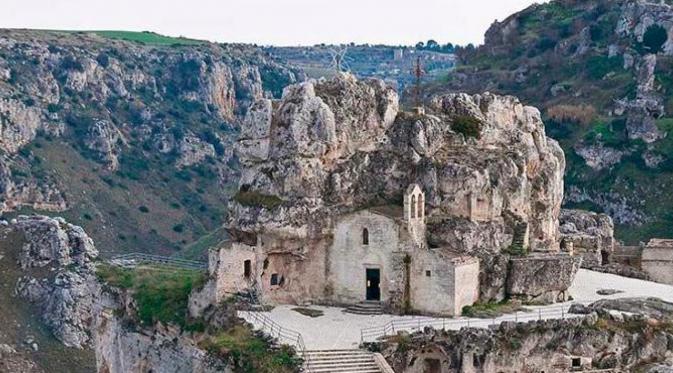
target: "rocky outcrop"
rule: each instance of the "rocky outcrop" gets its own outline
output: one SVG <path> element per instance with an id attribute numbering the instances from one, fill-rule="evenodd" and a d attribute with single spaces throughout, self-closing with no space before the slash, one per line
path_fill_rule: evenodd
<path id="1" fill-rule="evenodd" d="M 500 372 L 509 373 L 525 371 L 565 372 L 573 370 L 612 369 L 619 371 L 634 371 L 635 367 L 650 367 L 656 369 L 673 364 L 673 355 L 670 350 L 671 332 L 669 325 L 672 317 L 671 304 L 652 299 L 630 299 L 625 301 L 615 300 L 592 305 L 586 310 L 587 316 L 560 320 L 533 321 L 526 323 L 505 322 L 491 329 L 464 328 L 459 331 L 439 331 L 429 328 L 411 335 L 399 335 L 373 347 L 381 351 L 395 371 L 402 373 L 421 371 L 428 366 L 441 366 L 444 372 Z"/>
<path id="2" fill-rule="evenodd" d="M 16 285 L 15 294 L 33 303 L 39 308 L 42 321 L 49 327 L 56 338 L 69 347 L 83 348 L 92 347 L 91 331 L 92 321 L 94 317 L 94 305 L 100 292 L 100 288 L 94 272 L 93 260 L 99 255 L 92 241 L 81 228 L 67 223 L 63 219 L 40 216 L 21 216 L 12 222 L 11 228 L 21 233 L 24 241 L 18 261 L 23 273 Z"/>
<path id="3" fill-rule="evenodd" d="M 84 141 L 87 147 L 92 151 L 98 154 L 99 159 L 111 170 L 117 170 L 119 166 L 119 161 L 118 157 L 122 148 L 126 142 L 121 132 L 112 124 L 106 120 L 95 120 L 93 124 L 89 129 Z"/>
<path id="4" fill-rule="evenodd" d="M 297 246 L 298 240 L 320 242 L 339 215 L 367 206 L 397 203 L 408 184 L 419 183 L 425 192 L 429 241 L 432 246 L 444 247 L 488 260 L 513 244 L 517 229 L 523 228 L 519 238 L 524 246 L 532 251 L 555 252 L 559 250 L 558 216 L 563 192 L 564 156 L 558 144 L 545 136 L 544 126 L 536 109 L 522 105 L 516 98 L 485 94 L 480 95 L 452 94 L 434 98 L 424 115 L 399 112 L 396 94 L 379 81 L 358 81 L 347 73 L 330 80 L 311 81 L 286 88 L 281 102 L 259 101 L 248 112 L 241 138 L 237 144 L 237 153 L 243 167 L 238 196 L 230 208 L 230 228 L 236 231 L 270 234 L 267 245 L 277 245 L 284 250 Z M 507 275 L 505 271 L 483 285 L 482 293 L 504 295 L 503 285 Z M 485 274 L 494 269 L 488 264 L 482 268 Z"/>
<path id="5" fill-rule="evenodd" d="M 514 298 L 519 299 L 527 303 L 544 303 L 563 302 L 570 299 L 567 291 L 572 284 L 576 274 L 580 267 L 583 258 L 566 255 L 552 255 L 544 254 L 511 259 L 507 283 L 507 294 Z"/>
<path id="6" fill-rule="evenodd" d="M 583 259 L 582 264 L 583 268 L 591 268 L 603 265 L 608 264 L 610 255 L 614 252 L 614 225 L 610 216 L 587 211 L 563 209 L 560 215 L 560 228 L 563 244 L 566 250 L 577 255 L 581 255 Z"/>
<path id="7" fill-rule="evenodd" d="M 179 328 L 159 326 L 148 330 L 135 330 L 125 327 L 119 318 L 110 313 L 102 313 L 98 318 L 95 333 L 95 344 L 98 372 L 113 373 L 140 373 L 150 371 L 177 373 L 211 373 L 220 372 L 229 373 L 233 372 L 232 368 L 220 361 L 210 358 L 204 350 L 198 347 L 196 341 L 180 331 Z"/>

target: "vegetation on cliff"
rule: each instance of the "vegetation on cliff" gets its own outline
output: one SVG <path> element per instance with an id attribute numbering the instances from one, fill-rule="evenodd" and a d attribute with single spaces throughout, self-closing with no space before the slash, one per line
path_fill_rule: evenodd
<path id="1" fill-rule="evenodd" d="M 673 186 L 673 146 L 669 133 L 673 116 L 673 80 L 669 78 L 673 70 L 673 52 L 668 36 L 673 26 L 668 20 L 673 13 L 670 3 L 658 4 L 628 0 L 611 1 L 605 0 L 578 1 L 570 0 L 555 0 L 548 3 L 534 5 L 492 26 L 486 34 L 485 44 L 477 48 L 458 48 L 459 66 L 444 80 L 430 84 L 426 94 L 448 91 L 491 92 L 514 95 L 541 109 L 548 134 L 559 141 L 565 152 L 567 161 L 565 206 L 609 213 L 615 220 L 617 238 L 633 243 L 655 236 L 671 236 L 673 198 L 666 191 Z"/>

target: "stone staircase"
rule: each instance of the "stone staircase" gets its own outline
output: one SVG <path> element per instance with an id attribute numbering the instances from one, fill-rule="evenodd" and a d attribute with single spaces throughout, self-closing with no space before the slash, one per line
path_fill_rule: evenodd
<path id="1" fill-rule="evenodd" d="M 516 224 L 514 226 L 512 243 L 508 249 L 509 253 L 515 255 L 526 255 L 526 246 L 525 240 L 528 233 L 528 223 L 524 222 L 517 218 Z"/>
<path id="2" fill-rule="evenodd" d="M 344 312 L 361 315 L 379 315 L 383 313 L 382 307 L 380 301 L 365 301 L 358 304 L 348 307 Z"/>
<path id="3" fill-rule="evenodd" d="M 317 373 L 384 373 L 377 362 L 373 353 L 362 350 L 316 350 L 314 351 L 306 351 L 304 354 L 304 372 Z"/>

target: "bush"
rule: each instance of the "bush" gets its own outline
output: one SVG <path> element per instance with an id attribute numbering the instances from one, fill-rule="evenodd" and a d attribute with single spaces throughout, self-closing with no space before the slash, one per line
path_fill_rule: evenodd
<path id="1" fill-rule="evenodd" d="M 185 228 L 183 224 L 178 224 L 174 226 L 173 226 L 172 230 L 177 233 L 181 233 L 184 232 Z"/>
<path id="2" fill-rule="evenodd" d="M 593 122 L 593 121 L 597 115 L 596 109 L 591 105 L 556 105 L 549 108 L 547 112 L 548 117 L 559 123 L 566 123 L 568 122 L 583 125 L 585 126 Z"/>
<path id="3" fill-rule="evenodd" d="M 469 116 L 458 116 L 453 119 L 453 123 L 451 127 L 455 132 L 462 134 L 467 138 L 470 137 L 478 139 L 481 137 L 481 128 L 482 124 L 479 119 Z"/>
<path id="4" fill-rule="evenodd" d="M 173 323 L 183 327 L 187 325 L 188 307 L 188 298 L 192 290 L 200 288 L 206 281 L 205 274 L 197 271 L 185 270 L 178 270 L 160 267 L 140 267 L 132 269 L 126 269 L 108 265 L 100 265 L 97 269 L 97 277 L 112 286 L 131 291 L 138 308 L 137 313 L 140 323 L 153 326 L 156 322 Z"/>
<path id="5" fill-rule="evenodd" d="M 138 208 L 140 212 L 144 213 L 148 213 L 149 212 L 149 208 L 143 205 L 142 206 L 138 206 L 140 207 Z"/>
<path id="6" fill-rule="evenodd" d="M 269 341 L 254 333 L 247 327 L 239 325 L 208 338 L 198 344 L 214 355 L 229 359 L 234 363 L 234 371 L 245 373 L 292 373 L 298 371 L 301 361 L 291 347 L 284 345 L 277 349 L 272 349 Z"/>
<path id="7" fill-rule="evenodd" d="M 275 208 L 282 204 L 283 201 L 278 197 L 273 195 L 268 195 L 257 192 L 251 191 L 240 191 L 234 196 L 234 200 L 244 206 L 253 207 L 262 207 L 270 210 Z"/>
<path id="8" fill-rule="evenodd" d="M 668 36 L 666 29 L 664 27 L 655 24 L 648 27 L 646 31 L 643 36 L 643 51 L 647 53 L 653 53 L 655 54 L 661 52 L 664 44 L 667 42 Z"/>

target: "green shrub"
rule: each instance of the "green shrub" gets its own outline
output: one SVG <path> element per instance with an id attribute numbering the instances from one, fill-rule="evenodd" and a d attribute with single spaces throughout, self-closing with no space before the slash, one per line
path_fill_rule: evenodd
<path id="1" fill-rule="evenodd" d="M 149 212 L 149 208 L 143 205 L 141 206 L 139 206 L 138 210 L 143 213 L 147 213 Z"/>
<path id="2" fill-rule="evenodd" d="M 462 316 L 480 318 L 491 318 L 500 316 L 504 314 L 521 311 L 524 312 L 528 312 L 528 310 L 517 303 L 514 303 L 508 300 L 505 300 L 500 302 L 476 303 L 470 306 L 464 306 L 462 310 Z"/>
<path id="3" fill-rule="evenodd" d="M 283 201 L 279 197 L 272 195 L 267 195 L 262 193 L 251 191 L 240 191 L 234 196 L 234 200 L 244 206 L 253 207 L 262 207 L 270 210 L 275 208 L 281 205 Z"/>
<path id="4" fill-rule="evenodd" d="M 183 224 L 178 224 L 174 226 L 173 226 L 172 230 L 175 232 L 180 233 L 184 232 L 185 228 Z"/>
<path id="5" fill-rule="evenodd" d="M 178 270 L 170 268 L 155 266 L 140 267 L 128 269 L 107 265 L 98 265 L 97 274 L 100 280 L 112 286 L 131 291 L 138 308 L 137 312 L 140 323 L 151 326 L 157 322 L 172 323 L 182 326 L 187 326 L 188 306 L 188 298 L 192 290 L 200 288 L 206 282 L 206 276 L 202 272 L 187 270 Z"/>
<path id="6" fill-rule="evenodd" d="M 301 361 L 292 348 L 284 345 L 277 349 L 272 349 L 268 341 L 252 332 L 248 327 L 238 325 L 226 331 L 221 332 L 201 342 L 200 346 L 214 355 L 229 359 L 234 363 L 234 372 L 249 373 L 295 373 L 299 368 Z"/>
<path id="7" fill-rule="evenodd" d="M 453 122 L 451 128 L 456 132 L 462 134 L 467 138 L 470 137 L 478 139 L 481 137 L 481 130 L 482 124 L 480 120 L 476 118 L 469 116 L 458 116 L 453 118 Z"/>

